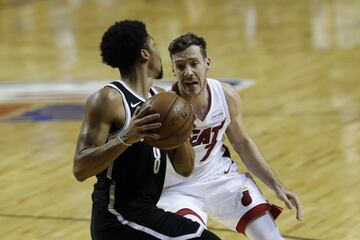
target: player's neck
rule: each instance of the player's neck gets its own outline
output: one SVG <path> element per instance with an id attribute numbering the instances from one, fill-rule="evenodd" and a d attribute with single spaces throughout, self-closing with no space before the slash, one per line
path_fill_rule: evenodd
<path id="1" fill-rule="evenodd" d="M 182 91 L 183 90 L 179 88 L 180 95 L 189 102 L 194 105 L 207 105 L 209 97 L 210 97 L 210 90 L 208 85 L 207 82 L 206 82 L 200 92 L 196 95 L 189 95 Z"/>
<path id="2" fill-rule="evenodd" d="M 195 114 L 199 119 L 204 120 L 210 108 L 211 104 L 211 97 L 210 90 L 208 84 L 206 84 L 199 94 L 195 96 L 189 96 L 185 99 L 193 106 L 193 110 Z"/>
<path id="3" fill-rule="evenodd" d="M 147 75 L 145 71 L 137 70 L 139 71 L 134 70 L 130 74 L 126 76 L 122 76 L 122 80 L 133 90 L 139 95 L 145 98 L 146 100 L 148 97 L 148 93 L 151 87 L 153 80 Z"/>

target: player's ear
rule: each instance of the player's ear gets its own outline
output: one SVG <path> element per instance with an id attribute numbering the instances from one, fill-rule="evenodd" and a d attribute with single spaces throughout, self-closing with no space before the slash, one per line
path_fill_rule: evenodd
<path id="1" fill-rule="evenodd" d="M 140 52 L 140 59 L 143 61 L 148 61 L 150 57 L 150 55 L 149 51 L 145 49 L 141 49 Z"/>
<path id="2" fill-rule="evenodd" d="M 211 59 L 207 57 L 205 59 L 206 70 L 209 70 L 211 67 Z"/>

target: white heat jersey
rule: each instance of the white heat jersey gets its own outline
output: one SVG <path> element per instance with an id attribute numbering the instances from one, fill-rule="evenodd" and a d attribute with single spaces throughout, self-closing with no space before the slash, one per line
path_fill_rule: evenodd
<path id="1" fill-rule="evenodd" d="M 209 111 L 204 120 L 196 119 L 196 125 L 190 140 L 194 148 L 196 156 L 195 169 L 189 177 L 184 177 L 176 173 L 171 163 L 167 164 L 166 176 L 163 190 L 157 206 L 166 210 L 188 218 L 204 226 L 207 225 L 208 216 L 221 223 L 230 229 L 244 234 L 247 225 L 251 220 L 266 213 L 269 210 L 275 219 L 280 214 L 281 210 L 269 204 L 262 194 L 256 184 L 248 173 L 240 174 L 237 170 L 237 164 L 230 159 L 225 153 L 223 142 L 226 130 L 231 121 L 226 99 L 222 85 L 219 81 L 212 79 L 207 79 L 207 83 L 209 87 L 211 95 L 211 103 Z"/>
<path id="2" fill-rule="evenodd" d="M 191 181 L 191 179 L 198 179 L 213 175 L 212 168 L 215 172 L 217 168 L 219 170 L 218 166 L 223 164 L 229 167 L 229 163 L 222 159 L 225 150 L 223 146 L 223 142 L 225 137 L 225 132 L 231 121 L 226 98 L 221 82 L 217 80 L 208 78 L 207 80 L 207 84 L 210 90 L 211 100 L 210 108 L 205 118 L 202 120 L 198 118 L 195 121 L 195 127 L 192 133 L 190 140 L 195 152 L 195 167 L 191 176 L 185 178 L 175 172 L 171 164 L 169 162 L 166 175 L 164 187 L 169 187 L 185 181 Z"/>

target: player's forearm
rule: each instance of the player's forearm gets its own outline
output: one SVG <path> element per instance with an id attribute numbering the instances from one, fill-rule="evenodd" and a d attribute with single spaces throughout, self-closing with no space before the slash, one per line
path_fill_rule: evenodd
<path id="1" fill-rule="evenodd" d="M 186 142 L 177 148 L 173 150 L 170 151 L 168 155 L 171 161 L 176 172 L 183 176 L 189 176 L 192 172 L 194 168 L 195 155 L 193 149 L 191 145 L 187 140 Z"/>
<path id="2" fill-rule="evenodd" d="M 274 190 L 278 189 L 283 187 L 279 179 L 278 179 L 269 165 L 264 159 L 260 151 L 257 147 L 255 143 L 250 139 L 241 143 L 233 145 L 236 151 L 240 156 L 245 165 L 249 170 L 252 173 L 256 176 L 268 186 Z"/>
<path id="3" fill-rule="evenodd" d="M 126 150 L 127 146 L 121 143 L 118 138 L 114 138 L 102 146 L 83 149 L 76 154 L 74 158 L 73 171 L 75 178 L 79 181 L 83 181 L 88 178 L 96 175 L 100 173 L 104 170 L 122 153 Z"/>

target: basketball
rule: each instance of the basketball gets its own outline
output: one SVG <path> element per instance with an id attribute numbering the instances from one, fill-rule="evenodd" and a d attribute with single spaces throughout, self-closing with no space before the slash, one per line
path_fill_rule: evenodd
<path id="1" fill-rule="evenodd" d="M 161 138 L 155 140 L 147 138 L 144 139 L 147 143 L 155 147 L 165 150 L 167 150 L 175 148 L 183 143 L 188 140 L 193 128 L 194 117 L 191 106 L 181 97 L 174 93 L 167 92 L 163 92 L 153 96 L 149 99 L 143 104 L 141 108 L 143 108 L 149 105 L 151 106 L 148 114 L 159 113 L 161 117 L 157 120 L 162 123 L 161 127 L 157 131 Z"/>

